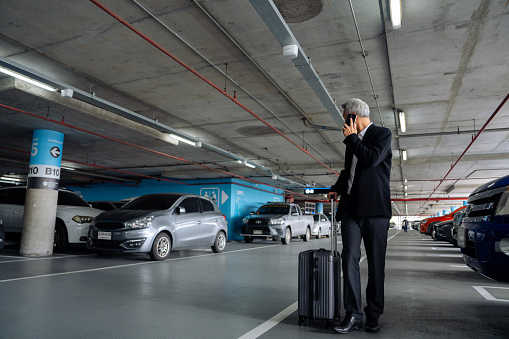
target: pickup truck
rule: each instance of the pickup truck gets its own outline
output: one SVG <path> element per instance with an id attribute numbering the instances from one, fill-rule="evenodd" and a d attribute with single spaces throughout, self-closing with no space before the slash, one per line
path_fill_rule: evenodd
<path id="1" fill-rule="evenodd" d="M 240 235 L 244 237 L 246 243 L 251 243 L 255 237 L 270 238 L 274 240 L 281 239 L 282 244 L 290 244 L 292 237 L 302 237 L 304 241 L 308 241 L 311 236 L 311 231 L 314 221 L 312 215 L 304 215 L 298 205 L 291 203 L 274 202 L 263 205 L 255 212 L 243 219 L 242 232 Z"/>

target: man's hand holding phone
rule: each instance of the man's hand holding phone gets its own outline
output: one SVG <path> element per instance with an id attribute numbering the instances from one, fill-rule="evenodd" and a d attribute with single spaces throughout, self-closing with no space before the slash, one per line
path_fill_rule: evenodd
<path id="1" fill-rule="evenodd" d="M 357 130 L 355 122 L 357 116 L 354 114 L 348 114 L 347 119 L 343 127 L 343 134 L 345 137 L 345 138 L 352 134 L 357 134 Z"/>

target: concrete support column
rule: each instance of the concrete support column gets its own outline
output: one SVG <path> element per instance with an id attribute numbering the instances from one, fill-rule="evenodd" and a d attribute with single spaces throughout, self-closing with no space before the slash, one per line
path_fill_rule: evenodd
<path id="1" fill-rule="evenodd" d="M 59 182 L 63 143 L 63 134 L 59 132 L 46 130 L 34 130 L 33 135 L 26 196 L 20 251 L 20 255 L 24 256 L 37 257 L 51 256 L 53 252 L 54 234 L 58 196 Z"/>

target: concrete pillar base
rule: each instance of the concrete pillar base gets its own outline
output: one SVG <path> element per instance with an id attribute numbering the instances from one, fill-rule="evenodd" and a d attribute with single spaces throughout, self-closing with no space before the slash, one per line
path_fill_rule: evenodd
<path id="1" fill-rule="evenodd" d="M 52 256 L 53 252 L 54 234 L 58 196 L 58 190 L 40 189 L 28 189 L 25 202 L 24 216 L 20 250 L 20 255 L 28 257 L 43 257 Z"/>

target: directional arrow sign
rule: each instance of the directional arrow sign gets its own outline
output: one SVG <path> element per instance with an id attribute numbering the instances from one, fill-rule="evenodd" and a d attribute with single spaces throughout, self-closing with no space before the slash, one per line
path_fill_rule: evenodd
<path id="1" fill-rule="evenodd" d="M 59 157 L 61 152 L 60 151 L 59 147 L 58 147 L 55 146 L 50 149 L 50 153 L 52 157 L 57 158 Z"/>
<path id="2" fill-rule="evenodd" d="M 229 196 L 224 192 L 226 191 L 222 191 L 221 202 L 221 204 L 224 204 L 227 199 L 228 201 Z"/>

